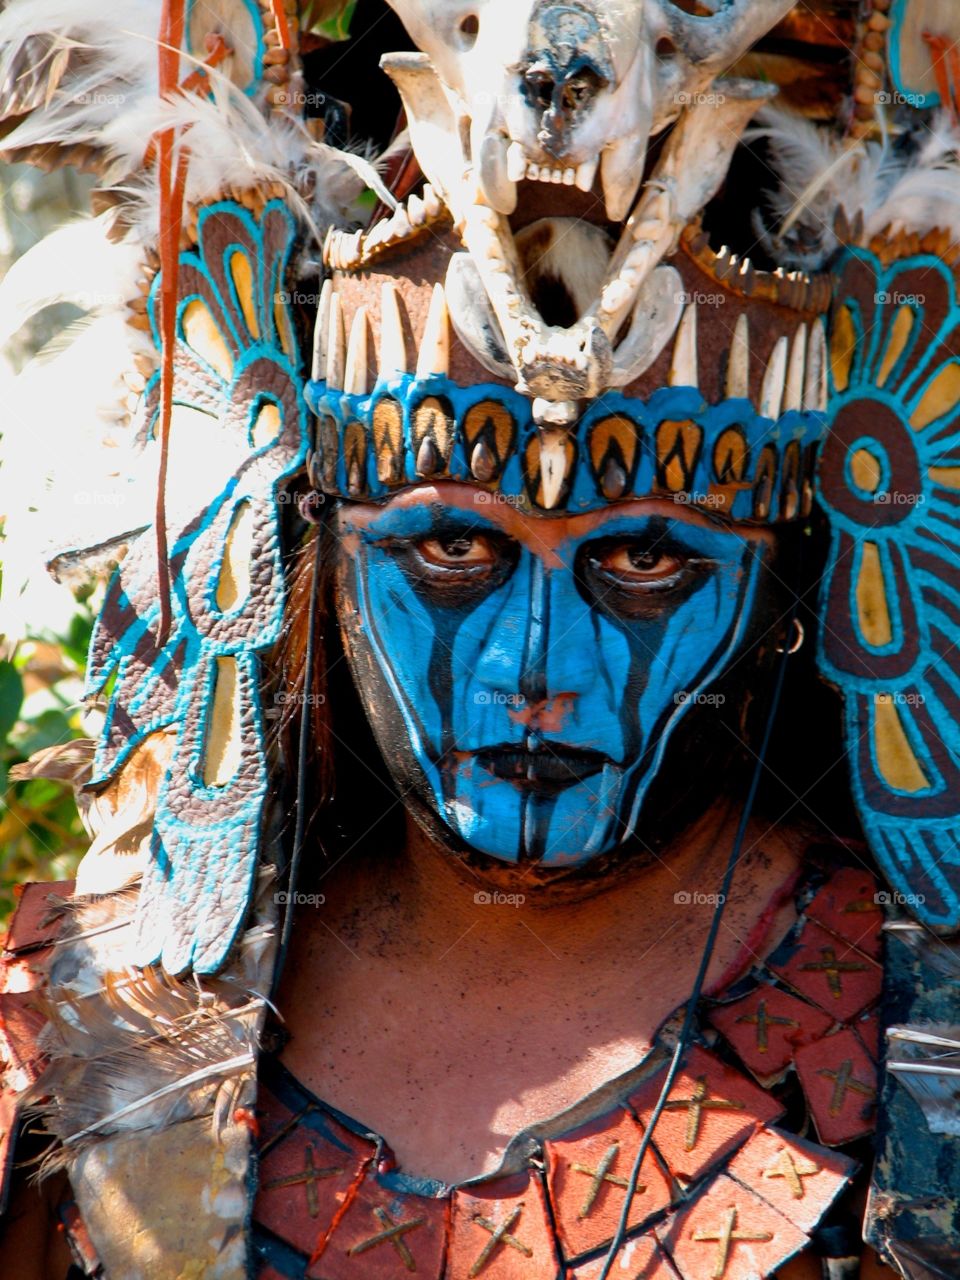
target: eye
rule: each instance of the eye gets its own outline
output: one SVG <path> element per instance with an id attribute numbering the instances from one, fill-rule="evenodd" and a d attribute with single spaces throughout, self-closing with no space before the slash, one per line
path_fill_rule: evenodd
<path id="1" fill-rule="evenodd" d="M 596 564 L 600 570 L 625 582 L 632 582 L 636 584 L 666 582 L 680 574 L 686 565 L 686 558 L 660 549 L 646 547 L 635 543 L 626 543 L 608 550 L 596 560 Z"/>
<path id="2" fill-rule="evenodd" d="M 496 562 L 497 552 L 490 539 L 478 534 L 468 533 L 428 539 L 416 544 L 416 549 L 424 560 L 431 564 L 446 568 L 491 566 Z"/>
<path id="3" fill-rule="evenodd" d="M 665 531 L 651 530 L 642 538 L 611 538 L 587 544 L 579 553 L 576 570 L 580 592 L 598 608 L 609 615 L 640 620 L 653 618 L 677 606 L 690 595 L 712 570 L 715 563 L 679 543 Z"/>
<path id="4" fill-rule="evenodd" d="M 455 608 L 470 606 L 498 587 L 512 574 L 519 557 L 519 545 L 512 539 L 498 531 L 442 521 L 424 538 L 387 538 L 376 544 L 400 566 L 417 592 L 437 604 Z"/>

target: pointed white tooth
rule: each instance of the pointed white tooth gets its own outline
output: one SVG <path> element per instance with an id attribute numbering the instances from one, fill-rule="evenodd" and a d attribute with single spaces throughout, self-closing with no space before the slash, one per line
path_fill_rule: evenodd
<path id="1" fill-rule="evenodd" d="M 380 220 L 369 230 L 366 238 L 365 247 L 368 252 L 376 248 L 387 238 L 388 234 L 389 223 L 384 220 Z"/>
<path id="2" fill-rule="evenodd" d="M 780 417 L 784 394 L 788 355 L 788 339 L 784 336 L 777 341 L 772 353 L 763 380 L 759 410 L 760 415 L 775 420 Z"/>
<path id="3" fill-rule="evenodd" d="M 324 283 L 321 289 L 315 326 L 312 358 L 311 375 L 312 380 L 319 381 L 324 378 L 326 369 L 326 355 L 329 325 L 330 305 L 333 289 L 332 281 L 328 279 Z"/>
<path id="4" fill-rule="evenodd" d="M 607 215 L 611 222 L 620 222 L 626 220 L 635 201 L 642 177 L 646 152 L 646 139 L 632 135 L 604 149 L 600 159 L 600 173 Z"/>
<path id="5" fill-rule="evenodd" d="M 366 395 L 369 391 L 368 364 L 368 332 L 367 309 L 362 305 L 357 308 L 353 320 L 346 360 L 344 387 L 345 393 L 351 395 Z"/>
<path id="6" fill-rule="evenodd" d="M 802 406 L 806 360 L 807 332 L 806 323 L 801 323 L 794 337 L 787 375 L 783 407 L 784 411 L 801 410 Z"/>
<path id="7" fill-rule="evenodd" d="M 416 377 L 422 381 L 436 375 L 446 375 L 449 371 L 450 338 L 448 312 L 444 288 L 441 284 L 435 284 L 432 300 L 421 344 Z"/>
<path id="8" fill-rule="evenodd" d="M 541 431 L 540 436 L 540 465 L 542 500 L 545 509 L 551 510 L 557 505 L 565 482 L 567 466 L 566 432 L 562 431 Z"/>
<path id="9" fill-rule="evenodd" d="M 417 227 L 422 226 L 426 219 L 426 212 L 422 198 L 414 193 L 408 198 L 407 205 L 408 216 L 413 227 Z"/>
<path id="10" fill-rule="evenodd" d="M 744 311 L 737 320 L 728 357 L 726 392 L 728 398 L 749 398 L 750 341 L 748 316 Z"/>
<path id="11" fill-rule="evenodd" d="M 329 315 L 329 329 L 326 356 L 326 383 L 330 390 L 342 390 L 344 381 L 345 353 L 345 335 L 341 301 L 338 293 L 333 291 L 330 298 Z"/>
<path id="12" fill-rule="evenodd" d="M 687 307 L 678 327 L 669 377 L 670 386 L 698 387 L 697 326 L 697 303 L 692 301 Z"/>
<path id="13" fill-rule="evenodd" d="M 826 409 L 826 343 L 824 323 L 820 318 L 812 323 L 809 337 L 803 408 L 808 411 L 821 412 Z"/>
<path id="14" fill-rule="evenodd" d="M 390 235 L 391 239 L 401 239 L 405 238 L 411 234 L 412 229 L 406 209 L 403 205 L 399 205 L 392 218 L 390 224 Z"/>
<path id="15" fill-rule="evenodd" d="M 440 198 L 433 186 L 429 183 L 424 185 L 423 196 L 424 205 L 428 218 L 438 218 L 442 210 L 442 203 Z"/>
<path id="16" fill-rule="evenodd" d="M 509 146 L 507 152 L 507 174 L 510 181 L 519 182 L 527 176 L 527 163 L 522 144 L 513 141 Z"/>
<path id="17" fill-rule="evenodd" d="M 509 141 L 502 133 L 488 132 L 481 117 L 474 121 L 472 141 L 473 155 L 478 158 L 478 176 L 481 189 L 491 207 L 502 215 L 507 216 L 514 212 L 517 202 L 517 184 L 508 176 L 508 155 Z"/>
<path id="18" fill-rule="evenodd" d="M 576 170 L 575 179 L 576 185 L 581 191 L 588 193 L 592 191 L 598 169 L 599 159 L 595 159 L 581 164 Z"/>
<path id="19" fill-rule="evenodd" d="M 382 377 L 391 377 L 408 372 L 406 345 L 403 330 L 399 296 L 396 286 L 391 282 L 387 282 L 382 285 L 381 299 L 380 371 Z"/>

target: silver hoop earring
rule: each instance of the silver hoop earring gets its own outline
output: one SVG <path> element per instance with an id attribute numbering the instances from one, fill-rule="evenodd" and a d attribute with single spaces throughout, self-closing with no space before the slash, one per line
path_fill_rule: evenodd
<path id="1" fill-rule="evenodd" d="M 792 622 L 793 632 L 793 637 L 791 643 L 787 646 L 778 646 L 777 652 L 781 653 L 785 653 L 790 656 L 796 654 L 802 647 L 805 641 L 805 630 L 802 623 L 795 617 Z"/>

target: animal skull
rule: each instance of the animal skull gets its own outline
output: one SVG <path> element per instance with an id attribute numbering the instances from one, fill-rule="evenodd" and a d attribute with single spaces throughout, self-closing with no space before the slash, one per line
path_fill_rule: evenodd
<path id="1" fill-rule="evenodd" d="M 660 305 L 648 319 L 659 331 L 639 340 L 652 280 L 686 224 L 717 192 L 743 129 L 770 91 L 753 81 L 715 81 L 718 75 L 792 7 L 793 0 L 700 0 L 701 17 L 668 0 L 390 0 L 423 55 L 392 55 L 383 61 L 404 98 L 414 148 L 424 172 L 446 201 L 479 274 L 485 297 L 460 289 L 460 296 L 474 299 L 472 316 L 453 315 L 461 336 L 482 330 L 502 339 L 519 387 L 553 408 L 548 421 L 576 414 L 576 402 L 639 374 L 635 353 L 642 351 L 647 364 L 659 353 L 678 321 L 678 309 Z M 607 219 L 623 226 L 621 241 L 594 305 L 568 330 L 547 325 L 526 296 L 508 218 L 517 207 L 518 183 L 532 180 L 593 190 L 598 170 Z M 632 217 L 651 139 L 677 121 Z M 612 341 L 633 310 L 632 342 L 619 358 Z M 664 280 L 652 293 L 664 297 Z"/>

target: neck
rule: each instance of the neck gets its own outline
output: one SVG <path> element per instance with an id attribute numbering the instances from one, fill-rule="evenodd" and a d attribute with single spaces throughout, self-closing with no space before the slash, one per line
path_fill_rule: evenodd
<path id="1" fill-rule="evenodd" d="M 719 806 L 660 856 L 600 877 L 567 877 L 561 890 L 521 867 L 483 875 L 412 827 L 402 848 L 385 849 L 379 857 L 341 860 L 316 885 L 326 902 L 299 912 L 280 1002 L 291 1038 L 283 1057 L 294 1074 L 326 1100 L 381 1132 L 408 1171 L 453 1181 L 496 1169 L 508 1140 L 524 1128 L 565 1111 L 641 1062 L 663 1021 L 689 997 L 736 827 L 737 812 Z M 790 894 L 799 864 L 798 842 L 758 827 L 745 840 L 708 975 L 707 990 L 727 983 L 765 955 L 791 922 Z M 383 1046 L 385 1054 L 371 1056 L 370 1046 Z"/>

